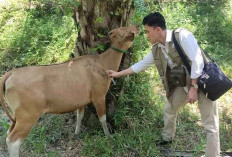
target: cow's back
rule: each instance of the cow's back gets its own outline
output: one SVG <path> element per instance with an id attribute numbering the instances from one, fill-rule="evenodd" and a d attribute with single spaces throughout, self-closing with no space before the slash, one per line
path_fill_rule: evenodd
<path id="1" fill-rule="evenodd" d="M 67 112 L 74 110 L 87 104 L 91 102 L 91 94 L 93 89 L 97 92 L 100 88 L 104 88 L 104 92 L 106 93 L 108 89 L 109 85 L 109 81 L 104 72 L 105 69 L 99 63 L 98 56 L 90 56 L 86 57 L 82 57 L 65 62 L 65 63 L 47 66 L 30 66 L 17 69 L 12 71 L 12 75 L 6 82 L 6 91 L 8 99 L 16 99 L 17 94 L 17 102 L 19 101 L 27 107 L 29 102 L 31 106 L 35 105 L 34 108 L 44 108 L 43 112 L 50 112 L 54 113 Z"/>

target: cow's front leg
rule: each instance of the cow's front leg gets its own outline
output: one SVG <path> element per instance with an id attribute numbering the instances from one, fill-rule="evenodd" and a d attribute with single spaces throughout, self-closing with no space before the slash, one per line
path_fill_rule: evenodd
<path id="1" fill-rule="evenodd" d="M 81 129 L 81 122 L 83 118 L 85 110 L 85 107 L 82 108 L 78 109 L 77 110 L 77 120 L 76 125 L 75 134 L 79 134 Z"/>
<path id="2" fill-rule="evenodd" d="M 106 119 L 106 114 L 105 114 L 100 117 L 99 118 L 100 121 L 103 128 L 104 134 L 107 136 L 111 135 L 110 134 L 110 133 L 107 126 Z"/>

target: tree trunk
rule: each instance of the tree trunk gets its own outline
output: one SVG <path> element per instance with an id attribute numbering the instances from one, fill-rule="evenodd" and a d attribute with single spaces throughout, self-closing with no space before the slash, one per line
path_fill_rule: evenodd
<path id="1" fill-rule="evenodd" d="M 115 28 L 123 26 L 127 26 L 130 22 L 131 17 L 134 9 L 133 0 L 80 0 L 81 2 L 79 6 L 75 11 L 74 16 L 76 23 L 80 30 L 78 33 L 78 37 L 76 45 L 75 53 L 78 55 L 85 55 L 91 53 L 95 47 L 102 43 L 102 41 L 109 31 Z M 98 47 L 98 54 L 102 49 Z"/>
<path id="2" fill-rule="evenodd" d="M 107 36 L 109 31 L 115 28 L 126 26 L 130 25 L 132 15 L 134 10 L 134 4 L 133 0 L 80 0 L 80 4 L 76 10 L 75 8 L 74 14 L 74 18 L 77 25 L 79 31 L 76 43 L 75 52 L 75 56 L 80 56 L 84 55 L 93 54 L 104 52 L 107 47 L 106 40 L 104 40 Z M 111 128 L 114 127 L 113 121 L 110 116 L 116 111 L 115 102 L 117 99 L 117 97 L 123 88 L 123 83 L 119 84 L 117 82 L 116 88 L 117 90 L 110 90 L 106 98 L 107 114 L 107 121 L 111 124 Z M 129 54 L 123 56 L 120 67 L 124 69 L 129 67 L 132 57 L 132 53 L 127 53 Z M 88 117 L 96 117 L 91 115 L 89 110 L 93 110 L 93 107 L 88 107 L 87 111 L 86 111 L 83 124 L 86 125 L 90 123 L 93 123 L 93 119 Z"/>

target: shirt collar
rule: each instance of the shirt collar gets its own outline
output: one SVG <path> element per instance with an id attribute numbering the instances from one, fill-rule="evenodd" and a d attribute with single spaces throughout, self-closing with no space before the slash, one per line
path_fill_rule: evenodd
<path id="1" fill-rule="evenodd" d="M 170 30 L 166 30 L 166 40 L 165 45 L 161 43 L 158 43 L 158 47 L 164 48 L 169 45 L 167 44 L 172 41 L 172 31 Z"/>

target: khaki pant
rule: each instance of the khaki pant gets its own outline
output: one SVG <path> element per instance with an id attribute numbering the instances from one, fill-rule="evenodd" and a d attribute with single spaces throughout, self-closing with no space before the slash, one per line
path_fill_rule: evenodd
<path id="1" fill-rule="evenodd" d="M 220 155 L 220 150 L 219 129 L 219 118 L 217 106 L 215 101 L 212 101 L 205 97 L 205 95 L 200 91 L 198 91 L 198 102 L 201 115 L 202 122 L 204 126 L 205 132 L 206 130 L 207 140 L 206 151 L 205 156 L 208 157 L 219 157 Z M 169 98 L 168 102 L 165 106 L 164 113 L 164 127 L 162 133 L 163 140 L 168 141 L 173 140 L 176 130 L 176 120 L 179 109 L 186 104 L 186 100 L 187 94 L 183 87 L 177 87 L 173 93 L 173 95 Z"/>

